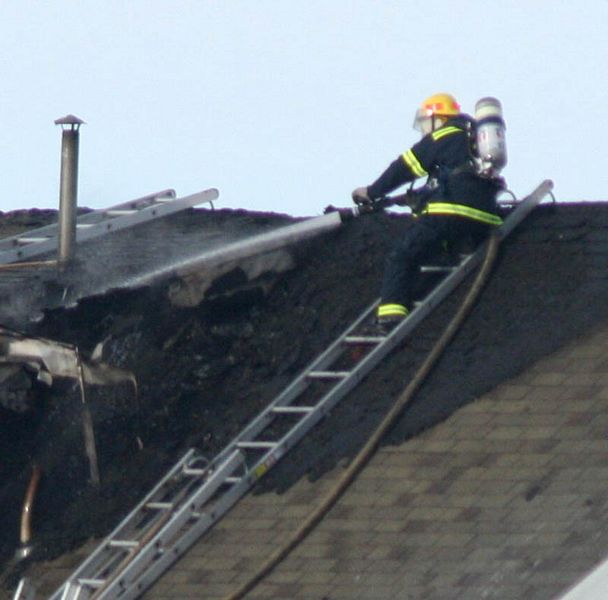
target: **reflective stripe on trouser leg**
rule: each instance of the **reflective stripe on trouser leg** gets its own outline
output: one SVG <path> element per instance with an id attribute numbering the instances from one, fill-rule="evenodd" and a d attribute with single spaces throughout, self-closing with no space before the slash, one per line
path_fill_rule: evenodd
<path id="1" fill-rule="evenodd" d="M 388 303 L 390 304 L 382 304 L 378 306 L 377 311 L 377 316 L 379 319 L 388 318 L 401 318 L 406 317 L 408 313 L 408 309 L 404 305 L 400 304 Z"/>

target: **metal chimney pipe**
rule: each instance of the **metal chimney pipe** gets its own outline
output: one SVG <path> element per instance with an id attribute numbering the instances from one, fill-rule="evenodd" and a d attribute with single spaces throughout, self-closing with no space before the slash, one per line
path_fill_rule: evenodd
<path id="1" fill-rule="evenodd" d="M 62 139 L 61 162 L 59 219 L 58 252 L 58 261 L 60 268 L 64 267 L 73 259 L 76 234 L 77 195 L 78 175 L 79 127 L 85 122 L 71 114 L 56 120 L 54 124 L 62 126 Z"/>

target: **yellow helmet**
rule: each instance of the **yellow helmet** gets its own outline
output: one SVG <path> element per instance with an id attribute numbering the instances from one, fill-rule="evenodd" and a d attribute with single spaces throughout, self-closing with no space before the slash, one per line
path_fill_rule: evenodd
<path id="1" fill-rule="evenodd" d="M 428 133 L 429 123 L 431 132 L 434 128 L 434 117 L 448 117 L 460 114 L 460 106 L 452 94 L 442 93 L 437 93 L 425 99 L 416 113 L 414 124 L 415 129 Z"/>

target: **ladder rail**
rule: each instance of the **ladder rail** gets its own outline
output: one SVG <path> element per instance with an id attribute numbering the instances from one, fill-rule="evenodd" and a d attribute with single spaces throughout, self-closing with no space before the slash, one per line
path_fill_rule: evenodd
<path id="1" fill-rule="evenodd" d="M 22 577 L 19 582 L 17 588 L 13 597 L 13 600 L 35 600 L 35 589 L 28 578 Z"/>
<path id="2" fill-rule="evenodd" d="M 403 321 L 364 356 L 348 374 L 331 380 L 335 384 L 311 407 L 301 407 L 283 412 L 275 409 L 288 409 L 300 394 L 308 388 L 310 372 L 325 370 L 344 352 L 347 337 L 370 316 L 377 305 L 377 300 L 318 357 L 211 461 L 207 469 L 200 470 L 201 475 L 208 473 L 207 479 L 183 501 L 170 517 L 118 572 L 107 575 L 107 586 L 92 596 L 96 600 L 135 599 L 146 589 L 203 534 L 211 527 L 313 427 L 349 392 L 423 321 L 483 259 L 484 247 L 474 253 L 464 258 L 458 267 L 443 279 Z M 504 239 L 552 189 L 552 182 L 547 180 L 517 205 L 499 229 L 499 233 Z M 255 439 L 281 414 L 300 415 L 300 417 L 279 440 L 270 442 Z M 79 577 L 94 580 L 100 571 L 89 572 L 94 554 L 103 557 L 103 553 L 94 552 L 68 581 L 50 599 L 58 600 L 63 589 L 65 594 Z M 172 480 L 168 473 L 154 489 L 122 523 L 127 524 Z M 175 474 L 187 464 L 186 456 L 192 458 L 196 456 L 193 448 L 176 465 L 170 472 Z M 258 452 L 251 467 L 247 466 L 246 452 Z M 234 477 L 235 468 L 245 465 L 243 476 Z M 212 502 L 211 510 L 200 512 L 206 502 Z M 100 548 L 109 547 L 109 537 Z M 80 598 L 80 590 L 76 590 L 77 595 L 69 598 Z M 115 533 L 122 532 L 120 524 Z M 228 488 L 220 494 L 222 486 Z"/>

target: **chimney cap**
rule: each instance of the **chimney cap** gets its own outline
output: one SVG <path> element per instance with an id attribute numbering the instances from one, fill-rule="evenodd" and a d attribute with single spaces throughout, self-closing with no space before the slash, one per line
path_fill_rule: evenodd
<path id="1" fill-rule="evenodd" d="M 65 116 L 54 121 L 55 125 L 70 125 L 74 128 L 78 128 L 81 124 L 85 124 L 85 122 L 79 118 L 72 114 L 69 114 Z"/>

